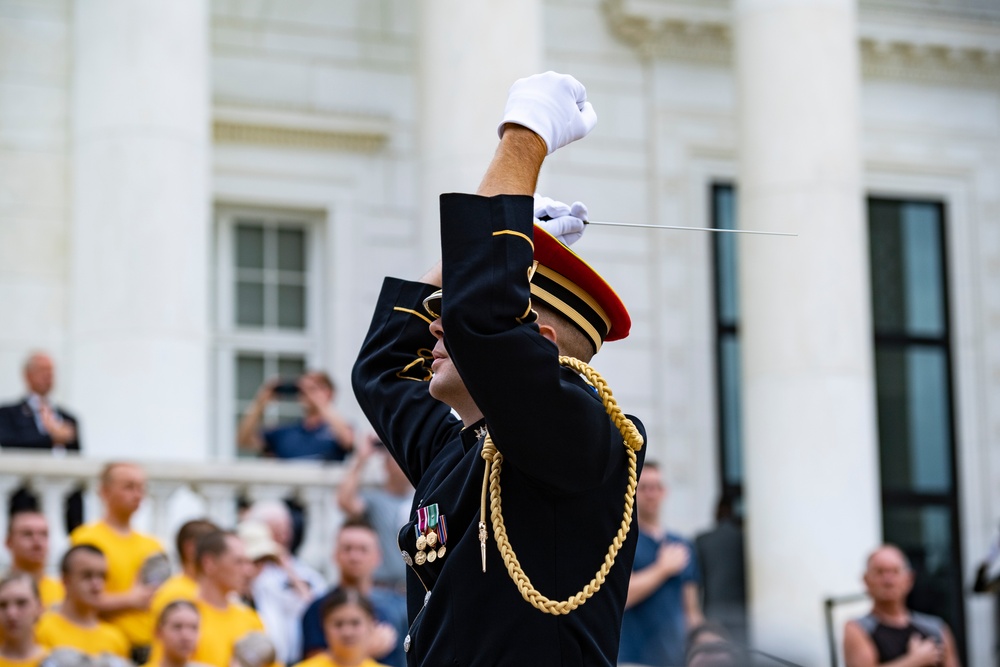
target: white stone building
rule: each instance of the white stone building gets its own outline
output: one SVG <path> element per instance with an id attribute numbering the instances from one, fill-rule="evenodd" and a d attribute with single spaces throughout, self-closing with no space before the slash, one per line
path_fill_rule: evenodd
<path id="1" fill-rule="evenodd" d="M 634 318 L 632 337 L 607 347 L 596 360 L 625 409 L 644 418 L 650 455 L 662 461 L 673 489 L 666 512 L 674 529 L 691 533 L 710 526 L 713 504 L 724 487 L 741 495 L 747 522 L 752 633 L 756 646 L 810 666 L 828 663 L 823 600 L 859 592 L 864 555 L 883 538 L 901 543 L 922 570 L 922 602 L 949 615 L 971 666 L 991 664 L 991 602 L 968 594 L 970 575 L 995 536 L 1000 502 L 1000 8 L 994 0 L 413 0 L 0 0 L 0 397 L 13 399 L 21 393 L 20 366 L 31 349 L 51 350 L 59 367 L 57 398 L 81 417 L 86 457 L 205 463 L 233 460 L 235 421 L 263 377 L 309 367 L 327 368 L 342 386 L 339 404 L 355 421 L 362 418 L 348 390 L 349 373 L 383 274 L 416 277 L 437 258 L 436 194 L 474 189 L 491 152 L 507 86 L 517 77 L 547 69 L 570 72 L 585 82 L 600 119 L 595 133 L 549 160 L 539 190 L 563 200 L 583 199 L 595 219 L 693 226 L 729 226 L 798 233 L 798 238 L 742 237 L 739 243 L 704 233 L 591 228 L 578 247 L 618 287 Z"/>

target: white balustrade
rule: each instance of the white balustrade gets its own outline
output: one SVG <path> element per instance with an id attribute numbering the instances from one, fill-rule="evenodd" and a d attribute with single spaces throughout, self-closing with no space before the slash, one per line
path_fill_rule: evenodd
<path id="1" fill-rule="evenodd" d="M 337 488 L 346 473 L 345 465 L 263 459 L 220 462 L 139 461 L 148 476 L 148 493 L 142 509 L 134 517 L 135 529 L 157 536 L 171 554 L 176 530 L 187 520 L 206 517 L 225 528 L 233 528 L 237 518 L 237 500 L 242 497 L 252 500 L 295 498 L 305 508 L 306 524 L 299 555 L 303 560 L 328 576 L 335 574 L 330 560 L 335 534 L 344 517 L 335 500 Z M 78 488 L 84 488 L 85 520 L 92 521 L 100 516 L 100 502 L 97 497 L 98 477 L 106 461 L 80 456 L 55 457 L 43 452 L 5 450 L 0 457 L 0 533 L 6 534 L 9 498 L 14 490 L 26 486 L 34 492 L 50 525 L 50 569 L 54 567 L 68 543 L 64 523 L 65 498 Z M 363 479 L 364 484 L 378 484 L 383 472 L 380 466 L 368 466 Z M 0 549 L 0 571 L 9 563 L 9 555 Z"/>

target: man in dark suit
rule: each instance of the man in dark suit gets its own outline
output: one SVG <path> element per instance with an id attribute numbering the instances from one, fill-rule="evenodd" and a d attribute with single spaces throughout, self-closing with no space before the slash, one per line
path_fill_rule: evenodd
<path id="1" fill-rule="evenodd" d="M 52 451 L 54 455 L 59 455 L 68 450 L 80 451 L 78 423 L 75 417 L 52 403 L 48 397 L 54 385 L 54 364 L 50 356 L 42 352 L 34 352 L 26 361 L 24 367 L 24 379 L 29 394 L 20 402 L 0 407 L 0 447 L 7 449 L 39 449 Z M 82 523 L 82 498 L 77 491 L 67 499 L 66 515 L 67 531 Z M 29 489 L 21 488 L 14 493 L 10 502 L 11 512 L 26 509 L 38 509 L 38 500 Z"/>

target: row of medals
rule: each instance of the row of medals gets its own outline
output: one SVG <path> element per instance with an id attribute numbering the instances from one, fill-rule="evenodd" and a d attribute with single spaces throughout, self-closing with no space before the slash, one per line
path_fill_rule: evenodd
<path id="1" fill-rule="evenodd" d="M 415 554 L 413 560 L 416 565 L 422 565 L 426 563 L 433 563 L 439 558 L 443 558 L 446 552 L 446 547 L 443 543 L 438 546 L 439 541 L 437 533 L 435 529 L 430 529 L 427 533 L 419 536 L 416 541 L 417 552 Z"/>

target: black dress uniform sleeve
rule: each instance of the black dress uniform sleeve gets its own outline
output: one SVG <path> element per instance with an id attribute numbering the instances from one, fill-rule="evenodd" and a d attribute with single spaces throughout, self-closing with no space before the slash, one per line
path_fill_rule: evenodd
<path id="1" fill-rule="evenodd" d="M 593 389 L 581 381 L 576 373 L 559 365 L 557 346 L 541 335 L 530 307 L 529 272 L 533 262 L 533 218 L 531 197 L 504 195 L 489 198 L 452 193 L 441 197 L 443 280 L 442 321 L 447 349 L 475 403 L 484 415 L 494 441 L 505 461 L 554 492 L 576 492 L 599 485 L 617 468 L 611 463 L 624 457 L 623 447 L 608 446 L 622 440 Z"/>
<path id="2" fill-rule="evenodd" d="M 449 407 L 429 396 L 427 385 L 430 375 L 431 351 L 436 341 L 428 328 L 431 321 L 422 304 L 423 299 L 437 289 L 425 284 L 385 278 L 368 334 L 352 374 L 352 384 L 359 404 L 378 434 L 415 487 L 441 448 L 461 430 L 462 424 L 451 412 Z"/>

